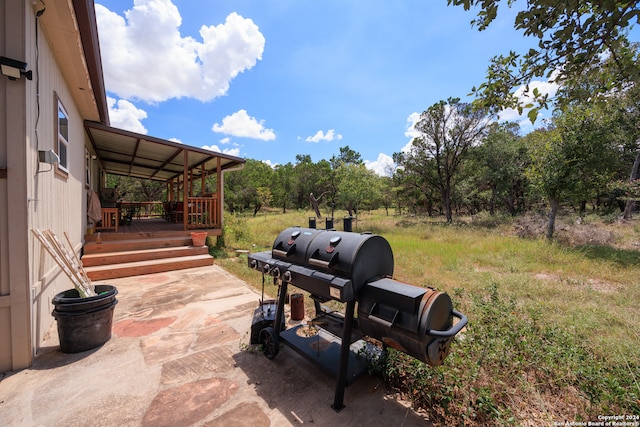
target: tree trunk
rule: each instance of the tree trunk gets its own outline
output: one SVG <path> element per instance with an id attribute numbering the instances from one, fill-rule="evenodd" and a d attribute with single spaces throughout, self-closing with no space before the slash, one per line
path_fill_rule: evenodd
<path id="1" fill-rule="evenodd" d="M 353 217 L 354 215 L 354 211 L 350 202 L 349 202 L 346 206 L 348 213 L 349 217 Z"/>
<path id="2" fill-rule="evenodd" d="M 321 213 L 319 209 L 319 201 L 325 193 L 323 193 L 317 198 L 314 197 L 313 193 L 310 193 L 310 202 L 315 212 L 318 219 L 322 219 L 322 217 Z"/>
<path id="3" fill-rule="evenodd" d="M 640 164 L 640 149 L 638 149 L 637 152 L 630 176 L 630 183 L 637 179 L 637 175 Z M 626 202 L 625 209 L 623 215 L 623 219 L 630 220 L 631 216 L 636 204 L 634 200 L 627 200 Z M 640 145 L 640 140 L 639 143 Z"/>
<path id="4" fill-rule="evenodd" d="M 513 196 L 512 195 L 508 195 L 505 200 L 505 204 L 511 216 L 514 217 L 516 216 L 516 208 Z"/>
<path id="5" fill-rule="evenodd" d="M 549 197 L 550 205 L 551 205 L 549 214 L 548 221 L 546 236 L 547 240 L 552 240 L 553 238 L 555 226 L 555 221 L 559 205 L 559 201 L 552 197 Z"/>
<path id="6" fill-rule="evenodd" d="M 446 219 L 448 223 L 452 223 L 452 210 L 450 192 L 450 188 L 446 188 L 443 192 L 443 202 L 445 210 L 445 213 Z"/>
<path id="7" fill-rule="evenodd" d="M 496 186 L 492 186 L 492 190 L 490 199 L 489 204 L 489 212 L 491 216 L 495 216 L 495 204 L 497 197 L 497 190 Z"/>

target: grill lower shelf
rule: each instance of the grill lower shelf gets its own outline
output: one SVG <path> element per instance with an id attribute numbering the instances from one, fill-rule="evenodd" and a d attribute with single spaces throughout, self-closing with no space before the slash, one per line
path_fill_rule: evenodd
<path id="1" fill-rule="evenodd" d="M 323 329 L 319 329 L 316 335 L 308 336 L 302 336 L 297 332 L 302 328 L 308 327 L 305 325 L 300 325 L 295 327 L 281 332 L 279 336 L 281 340 L 299 354 L 317 365 L 324 371 L 333 378 L 337 378 L 340 357 L 341 345 L 341 339 Z M 350 345 L 350 350 L 346 381 L 347 387 L 362 375 L 367 372 L 367 362 L 365 356 L 358 354 L 366 345 L 365 341 L 359 340 Z"/>
<path id="2" fill-rule="evenodd" d="M 338 339 L 342 337 L 344 326 L 344 316 L 340 313 L 327 311 L 318 315 L 309 323 L 317 326 L 325 332 L 333 335 Z M 364 335 L 358 328 L 357 319 L 353 319 L 353 326 L 350 340 L 350 344 L 360 340 Z"/>

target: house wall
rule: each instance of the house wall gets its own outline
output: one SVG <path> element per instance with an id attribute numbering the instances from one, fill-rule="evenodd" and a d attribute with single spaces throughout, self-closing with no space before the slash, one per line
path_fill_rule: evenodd
<path id="1" fill-rule="evenodd" d="M 53 231 L 64 241 L 67 233 L 77 252 L 80 248 L 86 228 L 85 147 L 88 143 L 78 105 L 55 57 L 46 33 L 39 27 L 36 47 L 36 22 L 35 9 L 43 8 L 37 4 L 33 7 L 31 0 L 0 0 L 1 23 L 0 36 L 0 55 L 24 61 L 33 73 L 33 80 L 20 79 L 13 82 L 0 75 L 0 167 L 6 162 L 6 179 L 0 178 L 0 372 L 30 367 L 33 357 L 53 323 L 51 299 L 59 292 L 71 288 L 72 284 L 31 232 L 33 228 Z M 57 141 L 57 97 L 61 100 L 69 116 L 69 172 L 66 176 L 56 172 L 55 166 L 38 162 L 38 150 L 55 149 Z"/>
<path id="2" fill-rule="evenodd" d="M 54 58 L 45 34 L 39 33 L 39 72 L 37 77 L 40 90 L 39 100 L 41 113 L 37 124 L 38 136 L 35 136 L 36 118 L 32 115 L 36 109 L 30 108 L 28 112 L 29 120 L 28 133 L 30 137 L 27 157 L 28 191 L 30 202 L 28 206 L 29 228 L 50 229 L 65 242 L 64 232 L 68 234 L 71 242 L 76 242 L 78 251 L 84 230 L 86 206 L 85 187 L 85 135 L 82 117 Z M 35 297 L 32 308 L 34 317 L 33 322 L 34 345 L 38 346 L 51 324 L 52 298 L 57 293 L 72 287 L 67 277 L 61 271 L 50 255 L 44 251 L 41 244 L 30 235 L 32 242 L 30 272 L 32 293 Z M 69 121 L 68 174 L 57 172 L 58 167 L 38 162 L 38 150 L 56 149 L 57 139 L 57 118 L 58 98 L 63 105 L 68 115 Z"/>
<path id="3" fill-rule="evenodd" d="M 0 372 L 27 366 L 31 363 L 30 297 L 29 292 L 27 250 L 28 246 L 26 210 L 27 206 L 27 179 L 25 173 L 26 151 L 26 96 L 29 84 L 25 79 L 11 81 L 0 75 L 0 166 L 5 169 L 4 178 L 0 178 Z M 0 0 L 0 55 L 14 59 L 25 61 L 24 46 L 26 42 L 25 19 L 25 6 L 22 1 Z"/>

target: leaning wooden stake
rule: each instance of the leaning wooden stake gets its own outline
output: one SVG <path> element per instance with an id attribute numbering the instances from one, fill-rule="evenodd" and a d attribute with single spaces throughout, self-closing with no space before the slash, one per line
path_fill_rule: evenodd
<path id="1" fill-rule="evenodd" d="M 76 253 L 73 249 L 73 245 L 71 241 L 67 232 L 64 232 L 65 237 L 68 244 L 71 249 L 71 253 L 73 254 L 73 257 L 78 268 L 82 275 L 85 282 L 89 283 L 93 291 L 95 288 L 88 277 L 85 270 L 84 270 L 82 262 L 78 257 Z"/>
<path id="2" fill-rule="evenodd" d="M 95 295 L 93 285 L 88 278 L 85 279 L 86 275 L 82 266 L 82 265 L 78 259 L 76 263 L 76 257 L 72 247 L 68 249 L 51 230 L 46 230 L 44 233 L 54 247 L 68 266 L 74 275 L 82 285 L 84 289 L 87 293 Z"/>
<path id="3" fill-rule="evenodd" d="M 94 288 L 90 281 L 84 279 L 84 273 L 80 273 L 75 265 L 73 260 L 69 257 L 66 247 L 62 246 L 56 236 L 49 230 L 45 233 L 38 229 L 31 230 L 62 270 L 69 278 L 81 297 L 88 297 L 96 295 Z"/>

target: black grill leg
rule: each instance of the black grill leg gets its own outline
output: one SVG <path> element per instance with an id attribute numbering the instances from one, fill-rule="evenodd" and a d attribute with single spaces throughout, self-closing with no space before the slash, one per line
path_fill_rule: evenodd
<path id="1" fill-rule="evenodd" d="M 281 331 L 281 327 L 284 315 L 284 308 L 286 301 L 288 283 L 284 281 L 280 284 L 275 318 L 274 321 L 274 325 L 273 327 L 276 332 L 276 335 L 279 336 Z"/>
<path id="2" fill-rule="evenodd" d="M 344 395 L 346 384 L 346 378 L 350 351 L 352 327 L 355 308 L 355 300 L 347 302 L 344 322 L 340 356 L 338 376 L 337 381 L 334 400 L 332 407 L 337 412 L 344 408 Z"/>

